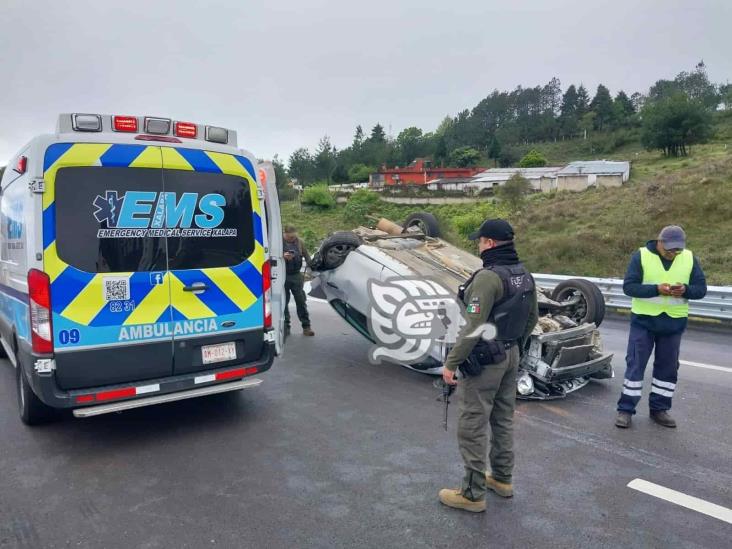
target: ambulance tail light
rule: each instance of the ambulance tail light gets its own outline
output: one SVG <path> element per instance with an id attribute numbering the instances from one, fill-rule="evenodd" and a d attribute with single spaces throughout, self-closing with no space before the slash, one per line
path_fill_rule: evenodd
<path id="1" fill-rule="evenodd" d="M 52 324 L 50 302 L 50 279 L 48 275 L 42 271 L 35 269 L 31 269 L 28 273 L 28 279 L 30 314 L 31 331 L 32 341 L 32 352 L 40 354 L 48 354 L 53 353 Z"/>
<path id="2" fill-rule="evenodd" d="M 273 327 L 272 312 L 272 302 L 271 267 L 270 261 L 265 261 L 262 268 L 263 284 L 264 317 L 264 329 L 270 329 Z"/>

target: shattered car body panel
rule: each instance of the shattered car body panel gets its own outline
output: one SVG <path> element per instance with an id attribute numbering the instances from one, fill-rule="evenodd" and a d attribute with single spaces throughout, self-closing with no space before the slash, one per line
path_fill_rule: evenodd
<path id="1" fill-rule="evenodd" d="M 370 324 L 369 314 L 373 307 L 373 297 L 368 288 L 369 280 L 385 283 L 401 278 L 431 279 L 455 296 L 459 288 L 482 263 L 479 258 L 444 241 L 412 230 L 404 231 L 397 225 L 387 222 L 386 227 L 389 231 L 359 227 L 352 232 L 360 237 L 360 246 L 340 251 L 343 257 L 334 259 L 327 238 L 316 255 L 311 295 L 327 299 L 336 312 L 366 338 L 375 343 L 374 328 Z M 562 301 L 553 300 L 550 292 L 537 287 L 540 316 L 529 345 L 521 360 L 518 397 L 528 399 L 546 399 L 561 398 L 587 384 L 592 379 L 612 378 L 612 354 L 604 352 L 596 325 L 591 322 L 578 322 L 570 316 L 578 306 L 579 298 L 574 296 Z M 443 362 L 450 348 L 442 337 L 432 341 L 428 355 L 418 363 L 395 362 L 412 369 L 430 374 L 441 374 Z M 435 308 L 428 304 L 423 310 L 428 311 Z"/>

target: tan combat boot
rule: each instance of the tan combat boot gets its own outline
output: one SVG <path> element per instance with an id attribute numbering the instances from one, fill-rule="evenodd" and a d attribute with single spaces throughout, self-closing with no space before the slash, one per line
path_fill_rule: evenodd
<path id="1" fill-rule="evenodd" d="M 445 505 L 450 507 L 476 513 L 483 512 L 486 510 L 486 503 L 485 499 L 476 501 L 473 501 L 463 496 L 460 489 L 442 489 L 439 493 L 440 502 Z"/>
<path id="2" fill-rule="evenodd" d="M 486 473 L 486 487 L 502 497 L 508 498 L 513 496 L 513 489 L 512 484 L 504 483 L 496 480 L 492 477 L 490 473 Z"/>
<path id="3" fill-rule="evenodd" d="M 314 331 L 309 327 L 303 329 L 303 335 L 306 336 L 310 336 L 310 337 L 315 335 Z"/>

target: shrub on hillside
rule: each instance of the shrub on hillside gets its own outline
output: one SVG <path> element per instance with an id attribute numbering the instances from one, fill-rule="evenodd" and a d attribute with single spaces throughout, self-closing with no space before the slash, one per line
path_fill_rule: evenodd
<path id="1" fill-rule="evenodd" d="M 375 211 L 381 203 L 381 199 L 377 193 L 364 189 L 359 189 L 350 196 L 344 209 L 343 216 L 345 222 L 355 224 L 365 224 L 367 221 L 367 216 Z"/>
<path id="2" fill-rule="evenodd" d="M 524 168 L 541 167 L 546 166 L 547 160 L 542 153 L 534 149 L 532 149 L 523 157 L 519 163 L 519 167 Z"/>
<path id="3" fill-rule="evenodd" d="M 531 185 L 528 180 L 523 177 L 518 173 L 516 173 L 502 186 L 497 190 L 497 196 L 503 201 L 509 204 L 514 211 L 516 210 L 524 203 L 526 195 L 531 191 Z"/>
<path id="4" fill-rule="evenodd" d="M 323 209 L 329 209 L 335 207 L 336 203 L 335 199 L 328 189 L 327 185 L 323 184 L 318 184 L 305 188 L 302 194 L 302 203 L 305 204 L 314 206 Z"/>

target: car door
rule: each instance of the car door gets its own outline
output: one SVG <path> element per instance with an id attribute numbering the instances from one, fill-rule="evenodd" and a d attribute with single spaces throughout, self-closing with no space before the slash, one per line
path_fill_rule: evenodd
<path id="1" fill-rule="evenodd" d="M 168 257 L 170 281 L 170 310 L 173 320 L 174 374 L 182 374 L 255 361 L 261 356 L 264 338 L 263 268 L 265 257 L 261 205 L 253 163 L 247 157 L 193 149 L 162 147 Z"/>
<path id="2" fill-rule="evenodd" d="M 42 200 L 43 251 L 44 269 L 50 280 L 53 337 L 57 382 L 62 389 L 76 389 L 170 376 L 173 367 L 170 296 L 165 235 L 155 228 L 154 214 L 163 192 L 161 149 L 156 146 L 118 144 L 58 143 L 47 147 L 44 158 L 44 190 Z"/>
<path id="3" fill-rule="evenodd" d="M 271 267 L 272 291 L 272 313 L 275 341 L 276 355 L 282 355 L 284 348 L 283 342 L 284 332 L 284 313 L 285 301 L 284 297 L 285 265 L 283 254 L 282 227 L 281 216 L 274 167 L 272 162 L 263 162 L 258 165 L 259 181 L 264 190 L 265 216 L 267 232 L 268 255 Z"/>

